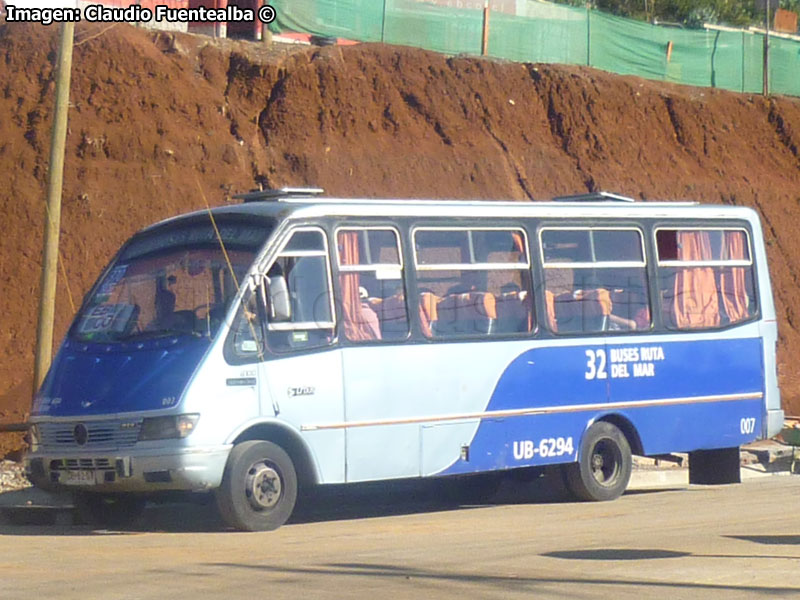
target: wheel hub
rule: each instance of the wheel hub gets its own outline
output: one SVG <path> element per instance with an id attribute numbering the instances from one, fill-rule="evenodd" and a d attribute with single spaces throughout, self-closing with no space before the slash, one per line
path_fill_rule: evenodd
<path id="1" fill-rule="evenodd" d="M 249 470 L 246 485 L 246 493 L 251 504 L 256 510 L 263 510 L 273 508 L 278 502 L 281 496 L 282 486 L 280 474 L 273 468 L 265 463 L 254 464 Z"/>
<path id="2" fill-rule="evenodd" d="M 596 481 L 602 485 L 608 486 L 613 484 L 617 476 L 621 459 L 613 446 L 602 441 L 596 445 L 590 460 L 591 470 Z"/>

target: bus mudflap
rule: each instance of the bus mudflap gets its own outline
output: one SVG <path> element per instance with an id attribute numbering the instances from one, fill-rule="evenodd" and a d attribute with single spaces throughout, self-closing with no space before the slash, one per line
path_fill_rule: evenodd
<path id="1" fill-rule="evenodd" d="M 689 484 L 709 485 L 737 483 L 741 483 L 740 466 L 740 447 L 733 447 L 710 450 L 698 450 L 689 453 Z"/>

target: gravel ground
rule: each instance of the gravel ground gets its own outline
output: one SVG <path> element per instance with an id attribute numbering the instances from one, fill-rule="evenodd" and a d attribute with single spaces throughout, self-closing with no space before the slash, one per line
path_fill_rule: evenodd
<path id="1" fill-rule="evenodd" d="M 0 493 L 7 492 L 30 487 L 30 483 L 24 474 L 24 469 L 21 463 L 6 460 L 0 461 Z"/>

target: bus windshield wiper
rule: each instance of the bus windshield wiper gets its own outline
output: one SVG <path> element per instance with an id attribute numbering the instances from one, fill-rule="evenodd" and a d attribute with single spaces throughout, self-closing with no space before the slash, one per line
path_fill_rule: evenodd
<path id="1" fill-rule="evenodd" d="M 143 340 L 184 335 L 194 335 L 194 332 L 175 330 L 165 330 L 161 330 L 133 332 L 127 335 L 116 338 L 116 341 L 124 342 L 135 341 L 139 341 Z"/>

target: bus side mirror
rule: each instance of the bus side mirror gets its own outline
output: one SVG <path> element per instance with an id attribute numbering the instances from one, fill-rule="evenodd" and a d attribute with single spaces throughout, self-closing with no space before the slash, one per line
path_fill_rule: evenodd
<path id="1" fill-rule="evenodd" d="M 291 320 L 291 301 L 287 283 L 284 275 L 274 275 L 267 280 L 265 278 L 264 283 L 267 287 L 269 302 L 269 313 L 271 322 L 285 322 Z"/>

